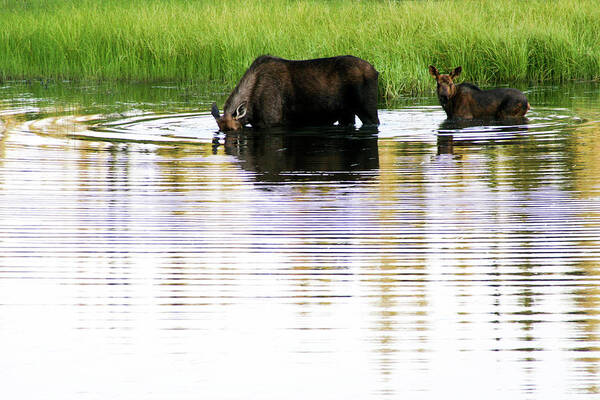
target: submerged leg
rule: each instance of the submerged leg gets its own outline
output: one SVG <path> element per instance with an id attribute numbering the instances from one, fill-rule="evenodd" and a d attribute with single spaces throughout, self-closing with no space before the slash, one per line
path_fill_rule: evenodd
<path id="1" fill-rule="evenodd" d="M 340 126 L 354 126 L 355 124 L 355 117 L 354 113 L 349 113 L 342 115 L 338 122 Z"/>
<path id="2" fill-rule="evenodd" d="M 375 106 L 375 110 L 360 110 L 357 114 L 364 126 L 365 125 L 379 125 L 379 119 L 377 113 L 376 107 Z"/>
<path id="3" fill-rule="evenodd" d="M 380 122 L 378 116 L 377 110 L 378 88 L 377 78 L 365 82 L 361 91 L 359 91 L 360 94 L 358 108 L 356 114 L 364 125 L 379 125 Z"/>

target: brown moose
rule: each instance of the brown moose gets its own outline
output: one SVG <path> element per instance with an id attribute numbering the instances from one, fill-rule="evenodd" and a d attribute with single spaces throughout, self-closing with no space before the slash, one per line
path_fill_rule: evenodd
<path id="1" fill-rule="evenodd" d="M 447 115 L 448 119 L 475 119 L 492 118 L 496 120 L 502 120 L 512 118 L 522 118 L 530 108 L 527 98 L 520 90 L 509 88 L 499 88 L 488 90 L 482 90 L 470 83 L 462 83 L 455 86 L 454 79 L 460 75 L 462 67 L 457 67 L 449 74 L 440 74 L 434 66 L 429 66 L 429 72 L 437 80 L 437 93 L 439 101 Z"/>
<path id="2" fill-rule="evenodd" d="M 211 113 L 216 120 L 220 131 L 238 130 L 248 124 L 255 128 L 267 128 L 276 126 L 293 127 L 333 125 L 336 121 L 341 125 L 353 125 L 357 115 L 364 125 L 379 125 L 377 109 L 378 73 L 370 63 L 354 56 L 343 56 L 306 60 L 289 60 L 268 56 L 260 56 L 249 67 L 225 103 L 222 117 L 219 113 L 218 107 L 213 103 Z"/>

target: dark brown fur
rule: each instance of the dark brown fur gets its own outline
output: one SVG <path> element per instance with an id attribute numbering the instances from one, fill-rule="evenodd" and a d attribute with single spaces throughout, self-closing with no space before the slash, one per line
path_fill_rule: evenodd
<path id="1" fill-rule="evenodd" d="M 492 118 L 498 120 L 523 117 L 530 108 L 527 98 L 520 90 L 509 88 L 502 88 L 487 90 L 482 90 L 470 83 L 454 84 L 453 79 L 460 75 L 462 68 L 457 66 L 450 74 L 440 74 L 434 66 L 429 66 L 429 72 L 436 79 L 438 98 L 449 119 L 469 119 Z"/>
<path id="2" fill-rule="evenodd" d="M 295 61 L 268 56 L 260 56 L 253 62 L 225 103 L 223 116 L 219 115 L 218 109 L 214 103 L 211 111 L 221 131 L 236 130 L 248 124 L 256 128 L 266 128 L 276 126 L 285 126 L 289 127 L 331 125 L 338 121 L 342 125 L 351 125 L 355 123 L 355 116 L 359 117 L 364 125 L 378 125 L 377 104 L 378 73 L 371 64 L 357 57 L 347 56 Z"/>

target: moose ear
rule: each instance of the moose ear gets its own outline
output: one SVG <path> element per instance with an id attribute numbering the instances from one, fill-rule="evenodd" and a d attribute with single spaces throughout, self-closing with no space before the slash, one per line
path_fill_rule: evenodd
<path id="1" fill-rule="evenodd" d="M 462 67 L 460 66 L 458 67 L 457 67 L 451 72 L 450 77 L 453 79 L 461 74 L 462 70 Z"/>
<path id="2" fill-rule="evenodd" d="M 245 116 L 247 111 L 246 106 L 246 101 L 240 103 L 237 108 L 234 114 L 234 119 L 237 120 L 238 120 L 244 117 Z"/>
<path id="3" fill-rule="evenodd" d="M 211 112 L 212 116 L 216 119 L 220 119 L 219 109 L 218 108 L 216 104 L 217 103 L 213 103 L 212 105 Z"/>
<path id="4" fill-rule="evenodd" d="M 432 65 L 430 65 L 429 68 L 429 72 L 433 77 L 437 79 L 439 75 L 439 73 L 437 69 Z"/>

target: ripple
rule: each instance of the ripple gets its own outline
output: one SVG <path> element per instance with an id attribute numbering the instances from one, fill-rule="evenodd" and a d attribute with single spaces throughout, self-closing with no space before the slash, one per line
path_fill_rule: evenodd
<path id="1" fill-rule="evenodd" d="M 122 101 L 126 110 L 94 112 L 53 112 L 25 95 L 2 102 L 0 117 L 6 130 L 0 134 L 0 348 L 8 393 L 26 390 L 25 377 L 61 398 L 127 398 L 143 392 L 146 398 L 173 397 L 172 387 L 182 388 L 175 397 L 243 398 L 260 382 L 259 398 L 318 397 L 335 388 L 334 398 L 440 397 L 463 390 L 464 373 L 478 372 L 470 391 L 512 398 L 593 396 L 598 378 L 600 307 L 600 193 L 596 115 L 592 109 L 574 111 L 559 104 L 534 107 L 525 122 L 502 124 L 478 121 L 461 125 L 448 124 L 439 105 L 382 110 L 379 132 L 332 128 L 229 134 L 217 133 L 215 121 L 208 113 L 143 108 L 142 101 Z"/>

